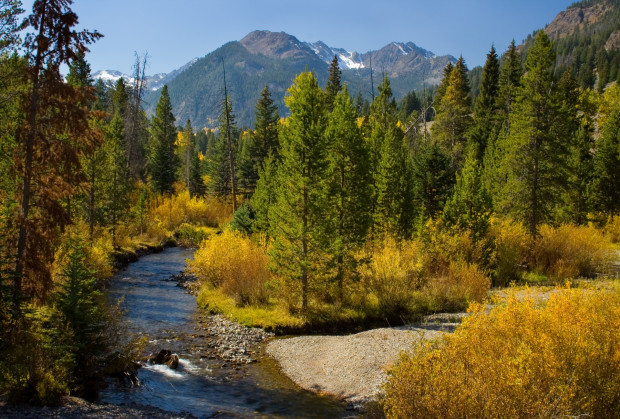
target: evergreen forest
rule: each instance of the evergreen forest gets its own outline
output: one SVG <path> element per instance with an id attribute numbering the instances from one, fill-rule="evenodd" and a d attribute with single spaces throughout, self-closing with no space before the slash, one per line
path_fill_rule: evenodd
<path id="1" fill-rule="evenodd" d="M 519 45 L 490 46 L 484 66 L 472 76 L 463 57 L 445 67 L 441 85 L 395 100 L 388 76 L 381 79 L 371 101 L 355 95 L 341 78 L 337 57 L 323 76 L 305 70 L 294 79 L 283 98 L 289 116 L 280 117 L 274 94 L 266 84 L 255 105 L 253 126 L 238 126 L 223 67 L 222 97 L 214 98 L 221 110 L 217 129 L 199 129 L 193 120 L 176 121 L 166 85 L 151 117 L 144 110 L 146 57 L 136 56 L 134 83 L 119 79 L 112 88 L 92 78 L 87 56 L 89 46 L 103 36 L 95 31 L 78 31 L 71 0 L 37 0 L 23 24 L 18 19 L 23 12 L 20 0 L 0 0 L 0 353 L 0 395 L 22 402 L 56 406 L 67 393 L 94 400 L 106 376 L 132 373 L 144 343 L 123 334 L 120 308 L 106 305 L 105 283 L 122 264 L 169 245 L 198 248 L 188 268 L 201 285 L 197 303 L 208 312 L 222 313 L 240 323 L 284 334 L 348 332 L 418 320 L 430 313 L 473 311 L 472 320 L 443 343 L 431 343 L 403 356 L 389 378 L 379 410 L 388 417 L 533 416 L 618 416 L 620 383 L 620 294 L 617 281 L 603 282 L 602 278 L 616 278 L 620 231 L 620 49 L 606 51 L 604 43 L 619 21 L 617 6 L 609 17 L 609 33 L 580 30 L 577 35 L 554 41 L 540 30 Z M 540 311 L 533 302 L 511 301 L 489 319 L 483 306 L 490 292 L 512 287 L 560 286 L 568 291 Z M 510 365 L 523 372 L 527 385 L 519 386 Z M 581 280 L 599 294 L 578 291 Z M 449 402 L 435 403 L 443 394 L 455 394 Z"/>

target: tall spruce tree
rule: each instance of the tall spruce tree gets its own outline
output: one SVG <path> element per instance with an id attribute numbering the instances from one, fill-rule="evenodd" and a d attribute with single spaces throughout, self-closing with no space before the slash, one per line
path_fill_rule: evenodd
<path id="1" fill-rule="evenodd" d="M 503 157 L 502 168 L 506 181 L 503 186 L 501 206 L 516 218 L 524 221 L 532 237 L 537 237 L 539 225 L 549 219 L 558 202 L 566 180 L 565 165 L 566 151 L 566 139 L 562 138 L 558 129 L 559 102 L 557 98 L 553 67 L 555 56 L 550 38 L 541 30 L 537 35 L 534 44 L 529 51 L 525 66 L 525 73 L 521 80 L 521 85 L 509 119 L 510 126 L 506 142 L 506 153 Z"/>
<path id="2" fill-rule="evenodd" d="M 113 245 L 116 246 L 116 234 L 117 228 L 127 212 L 130 202 L 131 182 L 127 162 L 126 148 L 124 143 L 125 137 L 123 119 L 117 111 L 105 131 L 105 140 L 102 150 L 105 156 L 105 165 L 106 169 L 103 175 L 103 184 L 101 190 L 103 197 L 103 209 L 105 216 L 105 224 L 110 226 L 110 230 L 112 234 Z"/>
<path id="3" fill-rule="evenodd" d="M 301 309 L 307 311 L 311 285 L 327 274 L 328 244 L 326 237 L 327 187 L 328 183 L 327 170 L 327 146 L 324 134 L 327 121 L 324 92 L 318 85 L 315 75 L 309 72 L 299 74 L 287 92 L 285 102 L 291 113 L 280 133 L 281 151 L 281 162 L 279 168 L 279 185 L 277 193 L 277 202 L 274 207 L 271 226 L 275 241 L 270 254 L 276 271 L 285 278 L 301 285 Z"/>
<path id="4" fill-rule="evenodd" d="M 177 137 L 177 131 L 175 127 L 175 118 L 172 113 L 172 108 L 167 85 L 164 85 L 151 124 L 151 149 L 149 170 L 154 189 L 159 193 L 173 193 L 173 185 L 177 179 L 177 168 L 179 164 L 178 159 L 175 153 L 175 144 Z"/>
<path id="5" fill-rule="evenodd" d="M 410 164 L 409 153 L 404 140 L 404 132 L 398 127 L 397 109 L 390 85 L 389 79 L 386 75 L 378 89 L 379 93 L 371 105 L 370 124 L 370 155 L 371 171 L 373 175 L 373 204 L 372 208 L 374 224 L 373 229 L 376 234 L 380 235 L 387 234 L 399 237 L 407 237 L 412 231 L 414 215 L 413 210 L 413 201 L 410 178 Z"/>
<path id="6" fill-rule="evenodd" d="M 269 155 L 276 157 L 279 155 L 278 126 L 279 115 L 277 107 L 271 97 L 271 93 L 267 85 L 262 91 L 261 96 L 257 102 L 255 109 L 255 123 L 248 146 L 249 148 L 250 166 L 245 177 L 250 194 L 254 192 L 258 180 L 259 172 L 263 169 L 264 163 Z"/>
<path id="7" fill-rule="evenodd" d="M 344 301 L 343 285 L 346 277 L 354 270 L 356 263 L 354 252 L 360 248 L 366 237 L 372 219 L 370 211 L 371 205 L 371 184 L 372 180 L 369 168 L 369 159 L 367 147 L 360 130 L 357 125 L 357 113 L 345 83 L 341 92 L 337 94 L 334 103 L 333 109 L 329 116 L 326 134 L 329 150 L 329 172 L 331 176 L 329 188 L 329 200 L 332 205 L 331 211 L 334 218 L 334 227 L 332 233 L 332 250 L 336 263 L 337 270 L 336 275 L 340 302 Z"/>
<path id="8" fill-rule="evenodd" d="M 521 58 L 513 40 L 503 57 L 504 61 L 501 69 L 495 106 L 496 112 L 495 116 L 496 120 L 493 125 L 497 128 L 491 134 L 488 139 L 483 160 L 483 181 L 487 190 L 491 195 L 494 203 L 500 199 L 499 196 L 505 181 L 505 177 L 500 169 L 501 163 L 506 153 L 506 139 L 507 135 L 510 130 L 510 117 L 523 72 L 521 62 Z"/>
<path id="9" fill-rule="evenodd" d="M 435 139 L 447 150 L 451 153 L 454 169 L 460 168 L 462 162 L 466 141 L 466 134 L 470 128 L 472 121 L 470 110 L 471 105 L 469 94 L 469 85 L 467 77 L 467 69 L 464 60 L 461 56 L 450 73 L 449 83 L 441 99 L 441 103 L 438 111 L 435 123 L 432 128 L 432 132 Z"/>
<path id="10" fill-rule="evenodd" d="M 499 60 L 493 45 L 487 56 L 483 69 L 480 87 L 480 92 L 476 99 L 473 117 L 473 126 L 470 135 L 470 141 L 477 151 L 477 158 L 481 163 L 490 137 L 496 129 L 497 116 L 496 101 L 499 85 Z"/>
<path id="11" fill-rule="evenodd" d="M 605 216 L 612 219 L 620 213 L 620 107 L 616 101 L 615 105 L 605 117 L 601 129 L 601 136 L 596 142 L 596 150 L 594 158 L 594 177 L 592 187 L 592 201 L 594 208 Z M 610 88 L 605 92 L 605 96 L 612 96 L 614 91 L 620 94 L 620 89 L 617 85 Z"/>
<path id="12" fill-rule="evenodd" d="M 233 186 L 233 178 L 236 182 L 236 173 L 233 173 L 237 165 L 236 160 L 239 134 L 237 128 L 230 98 L 228 98 L 222 107 L 222 111 L 220 115 L 220 129 L 218 134 L 215 138 L 212 148 L 208 149 L 208 171 L 209 179 L 208 188 L 209 192 L 221 198 L 233 198 L 233 190 L 237 190 Z"/>
<path id="13" fill-rule="evenodd" d="M 325 89 L 325 94 L 327 111 L 330 112 L 333 110 L 335 98 L 342 88 L 341 79 L 341 72 L 339 66 L 338 57 L 335 55 L 330 65 L 328 81 L 327 81 Z"/>
<path id="14" fill-rule="evenodd" d="M 455 226 L 461 229 L 470 231 L 474 240 L 482 239 L 486 234 L 492 209 L 491 200 L 490 196 L 482 183 L 481 168 L 479 164 L 476 148 L 472 147 L 469 150 L 462 170 L 456 176 L 456 184 L 451 198 L 447 201 L 442 215 L 442 219 L 447 227 Z"/>
<path id="15" fill-rule="evenodd" d="M 432 140 L 422 141 L 413 157 L 412 178 L 412 182 L 414 201 L 418 213 L 418 218 L 424 221 L 429 218 L 435 218 L 440 214 L 450 196 L 455 181 L 450 156 L 441 148 L 437 142 Z"/>
<path id="16" fill-rule="evenodd" d="M 454 67 L 454 66 L 450 60 L 443 70 L 443 74 L 441 82 L 437 88 L 435 94 L 433 102 L 433 106 L 436 112 L 440 112 L 442 104 L 442 99 L 445 94 L 450 82 L 450 76 Z"/>
<path id="17" fill-rule="evenodd" d="M 581 94 L 577 81 L 571 76 L 570 71 L 566 70 L 559 81 L 557 94 L 560 105 L 558 112 L 558 121 L 554 124 L 559 136 L 567 143 L 568 156 L 565 163 L 567 187 L 562 191 L 562 203 L 559 207 L 557 217 L 560 221 L 577 224 L 587 224 L 590 208 L 589 190 L 594 170 L 593 165 L 593 156 L 591 151 L 594 147 L 593 135 L 594 129 L 594 119 L 596 110 L 588 92 Z"/>

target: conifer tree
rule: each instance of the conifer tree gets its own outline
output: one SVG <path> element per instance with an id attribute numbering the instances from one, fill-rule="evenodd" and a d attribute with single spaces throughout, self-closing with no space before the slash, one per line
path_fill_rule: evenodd
<path id="1" fill-rule="evenodd" d="M 470 231 L 474 240 L 478 240 L 484 237 L 488 229 L 491 212 L 491 199 L 482 183 L 481 168 L 478 162 L 477 151 L 473 147 L 469 149 L 462 171 L 456 175 L 456 182 L 452 196 L 446 203 L 442 218 L 447 227 L 455 226 L 461 229 Z"/>
<path id="2" fill-rule="evenodd" d="M 262 167 L 259 171 L 259 175 L 255 192 L 251 198 L 251 206 L 255 213 L 254 230 L 264 232 L 268 237 L 272 232 L 271 223 L 271 211 L 276 202 L 278 185 L 277 164 L 278 160 L 270 155 L 265 160 Z"/>
<path id="3" fill-rule="evenodd" d="M 336 261 L 337 272 L 336 277 L 338 284 L 340 301 L 344 301 L 343 284 L 346 276 L 355 266 L 354 252 L 361 247 L 366 237 L 372 219 L 370 211 L 371 189 L 371 180 L 369 166 L 369 157 L 365 142 L 357 125 L 357 113 L 347 88 L 346 83 L 341 92 L 336 95 L 333 109 L 329 116 L 326 132 L 326 136 L 329 146 L 329 171 L 331 175 L 329 193 L 329 200 L 333 207 L 331 211 L 334 217 L 334 226 L 332 237 L 332 251 Z"/>
<path id="4" fill-rule="evenodd" d="M 525 73 L 521 80 L 521 85 L 510 118 L 510 128 L 506 141 L 506 153 L 503 157 L 502 170 L 506 177 L 506 181 L 503 187 L 501 207 L 516 218 L 525 222 L 531 236 L 536 238 L 539 225 L 548 220 L 559 201 L 558 199 L 566 180 L 565 167 L 566 141 L 556 129 L 559 109 L 559 105 L 555 91 L 555 81 L 553 73 L 553 66 L 555 58 L 551 42 L 544 31 L 539 31 L 525 63 Z"/>
<path id="5" fill-rule="evenodd" d="M 520 55 L 516 47 L 515 42 L 513 39 L 507 51 L 504 55 L 504 63 L 501 69 L 498 85 L 498 92 L 495 105 L 498 110 L 498 125 L 503 127 L 505 133 L 509 131 L 509 116 L 512 111 L 513 104 L 516 98 L 517 92 L 520 86 L 520 82 L 523 72 Z"/>
<path id="6" fill-rule="evenodd" d="M 211 193 L 222 198 L 227 197 L 232 197 L 233 193 L 233 179 L 236 174 L 231 172 L 231 167 L 235 168 L 237 165 L 236 159 L 237 155 L 237 139 L 239 136 L 237 129 L 230 99 L 229 97 L 223 107 L 220 117 L 220 130 L 214 141 L 213 146 L 209 151 L 208 158 L 208 169 L 209 181 L 208 188 Z M 229 144 L 229 136 L 231 144 Z M 231 165 L 231 158 L 233 159 Z"/>
<path id="7" fill-rule="evenodd" d="M 470 114 L 469 84 L 467 77 L 467 69 L 463 58 L 460 57 L 450 75 L 449 82 L 444 94 L 442 96 L 435 123 L 432 128 L 432 132 L 436 141 L 451 153 L 454 168 L 460 168 L 466 142 L 466 134 L 471 126 L 472 120 Z"/>
<path id="8" fill-rule="evenodd" d="M 288 90 L 285 102 L 292 113 L 280 131 L 281 153 L 281 162 L 278 169 L 280 183 L 277 192 L 277 201 L 271 217 L 272 233 L 275 239 L 271 254 L 274 266 L 279 275 L 301 284 L 301 309 L 307 310 L 311 284 L 326 274 L 327 248 L 328 244 L 325 235 L 327 184 L 327 146 L 324 133 L 327 120 L 326 116 L 324 91 L 319 87 L 314 73 L 304 72 L 299 75 Z"/>
<path id="9" fill-rule="evenodd" d="M 557 93 L 560 104 L 557 121 L 554 125 L 558 135 L 567 145 L 568 156 L 565 163 L 566 177 L 566 187 L 562 192 L 562 203 L 558 210 L 558 218 L 565 222 L 583 224 L 587 223 L 590 208 L 589 191 L 594 170 L 593 165 L 593 157 L 591 150 L 595 147 L 592 136 L 594 129 L 593 122 L 596 110 L 589 93 L 580 94 L 578 83 L 571 75 L 567 69 L 558 83 L 558 89 Z"/>
<path id="10" fill-rule="evenodd" d="M 616 105 L 615 109 L 607 115 L 601 128 L 601 136 L 596 142 L 596 151 L 594 159 L 594 178 L 592 188 L 592 201 L 595 209 L 599 211 L 607 217 L 612 219 L 620 213 L 620 108 Z"/>
<path id="11" fill-rule="evenodd" d="M 71 61 L 87 51 L 87 45 L 98 39 L 101 35 L 95 32 L 73 30 L 79 19 L 70 8 L 71 2 L 66 0 L 35 0 L 32 13 L 25 21 L 35 32 L 27 35 L 24 46 L 29 67 L 29 91 L 23 103 L 25 117 L 21 124 L 15 162 L 22 181 L 19 190 L 20 202 L 17 232 L 14 284 L 15 308 L 19 308 L 19 297 L 24 289 L 22 279 L 27 276 L 29 292 L 43 298 L 51 283 L 49 268 L 54 253 L 53 248 L 60 226 L 67 222 L 67 213 L 58 204 L 73 194 L 75 186 L 81 182 L 82 174 L 79 166 L 80 154 L 92 147 L 99 141 L 97 134 L 88 125 L 90 111 L 78 104 L 88 102 L 93 92 L 89 89 L 78 89 L 65 83 L 60 73 L 60 66 Z"/>
<path id="12" fill-rule="evenodd" d="M 109 124 L 105 133 L 105 140 L 102 151 L 105 156 L 105 170 L 103 173 L 103 183 L 102 192 L 104 201 L 103 206 L 106 224 L 109 225 L 112 233 L 112 240 L 114 247 L 116 244 L 116 235 L 117 227 L 123 218 L 129 207 L 129 194 L 131 190 L 131 182 L 130 180 L 124 141 L 125 137 L 123 119 L 117 111 Z"/>
<path id="13" fill-rule="evenodd" d="M 499 85 L 499 61 L 494 46 L 492 46 L 488 54 L 483 70 L 480 86 L 480 92 L 476 99 L 473 117 L 473 126 L 470 135 L 470 139 L 477 150 L 478 161 L 482 161 L 489 138 L 493 133 L 496 128 L 497 117 L 496 102 Z"/>
<path id="14" fill-rule="evenodd" d="M 279 116 L 277 107 L 272 99 L 268 86 L 266 85 L 262 92 L 255 109 L 255 122 L 254 129 L 251 134 L 251 138 L 245 144 L 248 150 L 242 150 L 242 155 L 244 152 L 249 156 L 245 158 L 247 168 L 244 172 L 245 185 L 249 192 L 250 196 L 254 192 L 258 179 L 259 173 L 263 167 L 265 161 L 270 154 L 275 157 L 279 156 L 278 125 Z"/>
<path id="15" fill-rule="evenodd" d="M 191 197 L 200 196 L 204 196 L 206 189 L 203 178 L 203 173 L 201 161 L 201 152 L 198 146 L 195 144 L 192 154 L 191 152 L 190 162 L 189 183 L 188 187 Z"/>
<path id="16" fill-rule="evenodd" d="M 378 89 L 379 93 L 371 105 L 370 122 L 371 133 L 370 142 L 370 154 L 371 172 L 373 176 L 373 204 L 372 208 L 374 224 L 374 232 L 379 235 L 388 234 L 400 237 L 405 237 L 409 235 L 413 226 L 413 215 L 412 192 L 410 188 L 410 165 L 409 154 L 404 139 L 404 133 L 398 126 L 396 102 L 393 98 L 389 80 L 386 75 Z"/>
<path id="17" fill-rule="evenodd" d="M 341 91 L 342 87 L 341 80 L 341 72 L 339 66 L 338 57 L 335 55 L 330 65 L 329 72 L 329 77 L 325 89 L 326 105 L 328 113 L 333 110 L 334 102 L 337 94 Z"/>
<path id="18" fill-rule="evenodd" d="M 444 207 L 447 200 L 450 196 L 454 183 L 454 172 L 452 168 L 450 157 L 435 141 L 431 140 L 422 142 L 419 147 L 413 158 L 412 177 L 412 183 L 414 198 L 414 202 L 421 219 L 434 218 L 438 216 Z"/>
<path id="19" fill-rule="evenodd" d="M 489 136 L 483 159 L 483 173 L 484 183 L 487 190 L 491 195 L 495 206 L 495 202 L 499 200 L 500 193 L 505 181 L 505 174 L 503 175 L 500 167 L 503 159 L 506 153 L 506 139 L 507 135 L 510 130 L 510 117 L 518 89 L 520 86 L 520 80 L 523 72 L 521 63 L 521 59 L 513 40 L 504 56 L 504 62 L 501 68 L 499 79 L 498 91 L 495 104 L 496 114 L 496 120 L 494 125 L 497 129 Z"/>
<path id="20" fill-rule="evenodd" d="M 159 193 L 173 193 L 173 184 L 177 180 L 176 175 L 178 165 L 178 161 L 175 151 L 175 144 L 177 137 L 177 132 L 174 124 L 175 119 L 172 113 L 172 109 L 167 84 L 162 89 L 162 90 L 151 125 L 151 147 L 149 171 L 155 190 Z"/>
<path id="21" fill-rule="evenodd" d="M 450 60 L 443 70 L 443 76 L 441 82 L 437 88 L 435 92 L 434 102 L 433 105 L 437 113 L 441 109 L 441 105 L 442 99 L 445 94 L 450 82 L 450 76 L 454 67 L 454 66 Z"/>
<path id="22" fill-rule="evenodd" d="M 128 104 L 129 96 L 127 91 L 127 87 L 122 76 L 117 80 L 112 96 L 112 106 L 111 113 L 113 114 L 117 112 L 124 118 L 126 114 Z"/>

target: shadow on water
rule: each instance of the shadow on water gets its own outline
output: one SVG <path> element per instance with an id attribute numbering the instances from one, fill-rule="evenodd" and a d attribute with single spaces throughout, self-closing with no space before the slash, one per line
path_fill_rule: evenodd
<path id="1" fill-rule="evenodd" d="M 204 332 L 199 324 L 202 314 L 197 307 L 195 299 L 172 281 L 165 280 L 184 269 L 186 259 L 192 257 L 193 251 L 189 249 L 171 248 L 161 253 L 148 255 L 119 272 L 110 282 L 108 297 L 111 304 L 122 298 L 122 308 L 128 312 L 125 317 L 131 334 L 148 336 L 149 342 L 147 353 L 168 349 L 179 354 L 180 360 L 179 368 L 174 370 L 162 365 L 149 365 L 139 370 L 138 375 L 142 385 L 137 388 L 124 388 L 112 385 L 101 393 L 100 401 L 115 404 L 128 404 L 135 403 L 154 406 L 173 412 L 187 412 L 199 417 L 280 417 L 335 418 L 348 416 L 343 402 L 331 397 L 319 396 L 300 389 L 289 379 L 280 372 L 274 361 L 266 359 L 254 364 L 247 365 L 238 370 L 232 367 L 223 367 L 223 361 L 201 358 L 198 348 L 203 344 Z"/>

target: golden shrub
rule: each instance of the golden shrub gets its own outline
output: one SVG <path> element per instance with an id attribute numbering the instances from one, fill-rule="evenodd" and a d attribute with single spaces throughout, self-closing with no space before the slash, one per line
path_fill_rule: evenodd
<path id="1" fill-rule="evenodd" d="M 507 220 L 493 220 L 490 230 L 490 233 L 493 238 L 495 250 L 494 252 L 493 263 L 494 270 L 493 274 L 495 286 L 504 286 L 514 281 L 519 281 L 525 266 L 531 244 L 531 238 L 522 224 Z"/>
<path id="2" fill-rule="evenodd" d="M 464 321 L 454 334 L 445 336 L 443 342 L 419 344 L 411 353 L 402 355 L 400 360 L 389 374 L 384 407 L 387 418 L 448 418 L 477 417 L 482 418 L 579 417 L 620 418 L 620 404 L 617 399 L 620 392 L 620 294 L 617 288 L 610 290 L 576 289 L 556 290 L 543 305 L 531 296 L 520 299 L 513 297 L 487 314 L 480 305 L 472 307 L 473 315 Z"/>
<path id="3" fill-rule="evenodd" d="M 414 290 L 421 286 L 426 264 L 425 256 L 421 243 L 414 241 L 407 241 L 399 242 L 389 237 L 384 240 L 380 248 L 370 249 L 365 249 L 358 259 L 366 259 L 370 262 L 360 265 L 359 272 L 361 280 L 367 291 L 376 297 L 379 308 L 385 312 L 392 312 L 407 309 L 411 302 Z"/>
<path id="4" fill-rule="evenodd" d="M 578 277 L 592 277 L 599 273 L 606 273 L 610 271 L 613 254 L 610 244 L 600 231 L 593 227 L 583 226 L 565 225 L 555 228 L 544 224 L 540 229 L 540 236 L 534 244 L 532 258 L 535 269 L 557 280 L 571 279 Z"/>
<path id="5" fill-rule="evenodd" d="M 267 268 L 268 256 L 265 247 L 257 244 L 250 239 L 237 232 L 226 230 L 222 234 L 213 236 L 202 242 L 194 257 L 188 264 L 190 271 L 196 275 L 203 282 L 211 286 L 219 288 L 234 299 L 238 305 L 265 303 L 268 296 L 266 285 L 271 278 L 271 274 Z"/>
<path id="6" fill-rule="evenodd" d="M 216 227 L 223 223 L 227 222 L 232 216 L 232 210 L 230 206 L 214 198 L 206 198 L 190 197 L 189 192 L 185 190 L 176 195 L 160 197 L 155 199 L 150 209 L 148 217 L 151 221 L 149 224 L 158 226 L 158 228 L 170 231 L 174 231 L 179 226 L 184 223 Z"/>
<path id="7" fill-rule="evenodd" d="M 608 240 L 612 243 L 617 244 L 615 243 L 620 243 L 620 217 L 615 217 L 608 220 L 603 228 L 603 233 Z"/>
<path id="8" fill-rule="evenodd" d="M 482 271 L 478 265 L 459 261 L 450 264 L 447 274 L 430 278 L 422 290 L 423 297 L 426 301 L 427 309 L 431 311 L 453 311 L 465 309 L 470 302 L 480 302 L 486 297 L 491 285 L 490 278 Z"/>

